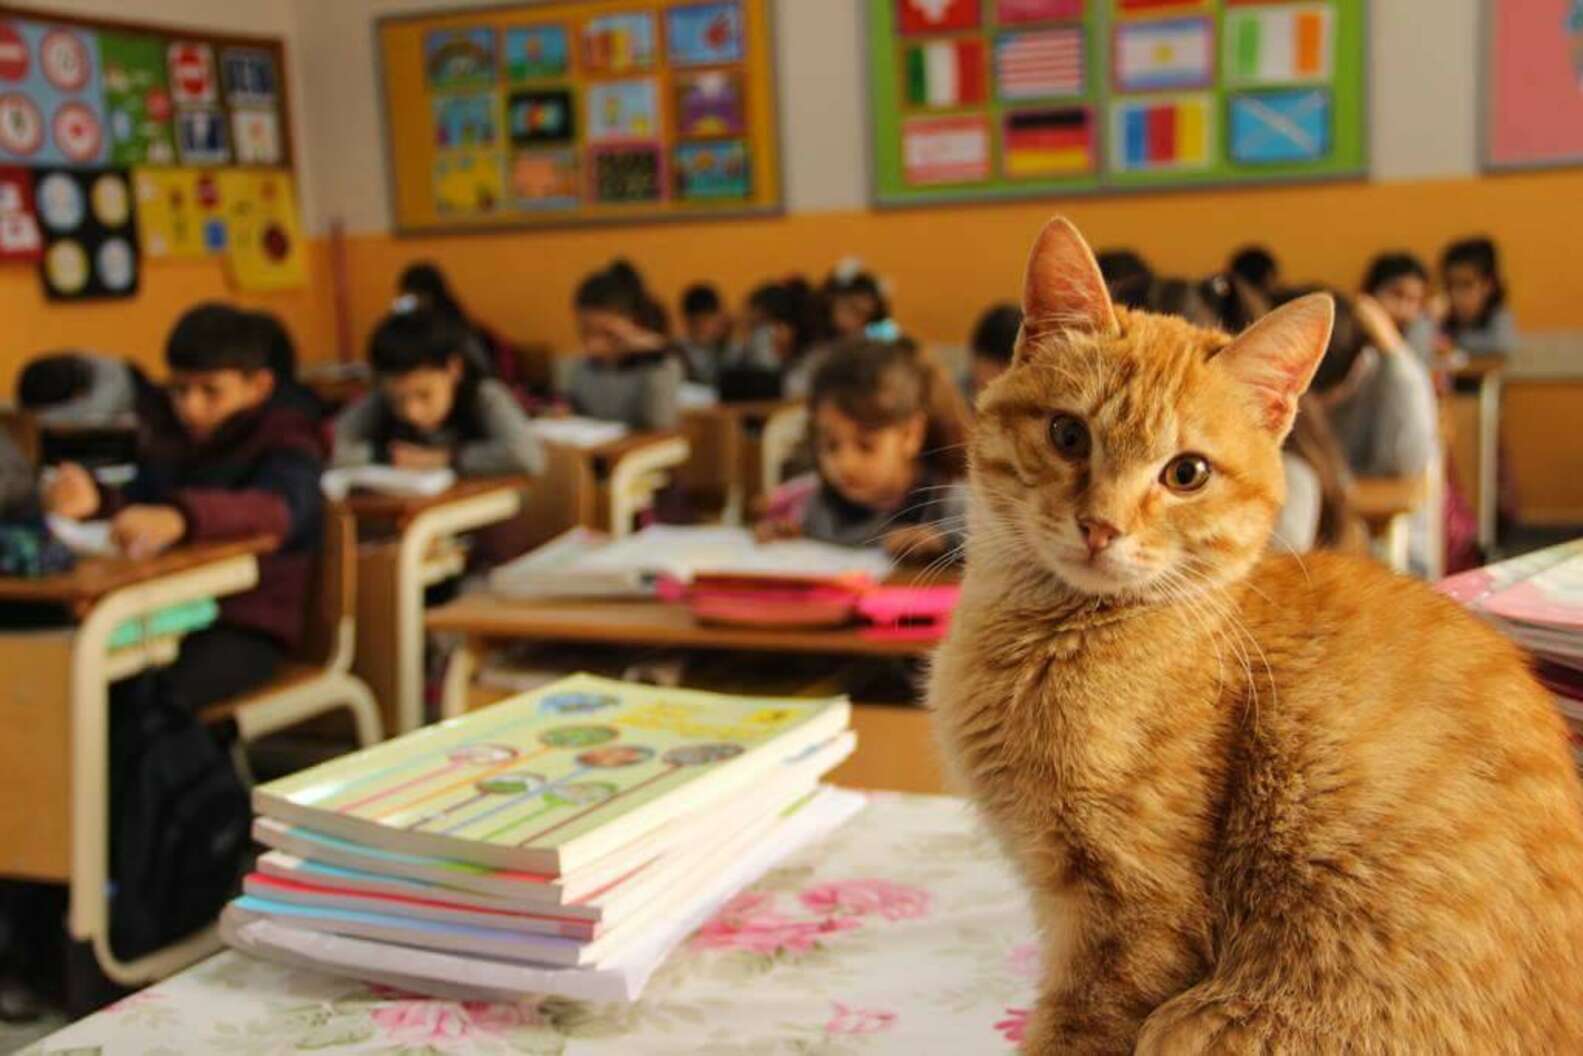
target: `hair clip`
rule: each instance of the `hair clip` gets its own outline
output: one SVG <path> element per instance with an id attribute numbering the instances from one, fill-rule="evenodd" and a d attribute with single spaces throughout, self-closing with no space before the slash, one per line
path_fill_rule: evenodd
<path id="1" fill-rule="evenodd" d="M 901 339 L 902 333 L 897 323 L 893 319 L 888 318 L 867 324 L 864 333 L 865 337 L 872 340 L 890 343 Z"/>
<path id="2" fill-rule="evenodd" d="M 413 313 L 420 308 L 419 298 L 413 293 L 405 293 L 398 296 L 392 301 L 391 310 L 393 314 L 403 315 Z"/>
<path id="3" fill-rule="evenodd" d="M 849 256 L 838 261 L 832 270 L 832 277 L 839 282 L 844 283 L 850 282 L 862 273 L 864 267 L 861 259 L 855 256 Z"/>

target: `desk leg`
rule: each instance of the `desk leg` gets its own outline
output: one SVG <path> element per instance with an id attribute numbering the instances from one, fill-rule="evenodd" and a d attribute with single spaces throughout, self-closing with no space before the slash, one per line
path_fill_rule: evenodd
<path id="1" fill-rule="evenodd" d="M 461 717 L 468 709 L 468 693 L 484 649 L 484 643 L 468 635 L 448 657 L 441 701 L 441 720 Z"/>
<path id="2" fill-rule="evenodd" d="M 1497 538 L 1497 520 L 1499 507 L 1498 470 L 1499 424 L 1502 380 L 1499 373 L 1493 372 L 1482 377 L 1479 392 L 1479 438 L 1478 465 L 1479 487 L 1477 515 L 1478 523 L 1478 540 L 1487 557 L 1492 557 Z"/>

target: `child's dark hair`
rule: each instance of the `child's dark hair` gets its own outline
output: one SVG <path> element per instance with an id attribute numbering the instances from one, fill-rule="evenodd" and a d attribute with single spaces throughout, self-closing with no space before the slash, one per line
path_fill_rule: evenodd
<path id="1" fill-rule="evenodd" d="M 794 358 L 823 336 L 823 313 L 819 297 L 808 282 L 799 276 L 793 276 L 782 281 L 762 284 L 751 292 L 748 299 L 748 306 L 771 321 L 789 326 L 794 332 Z"/>
<path id="2" fill-rule="evenodd" d="M 625 259 L 617 259 L 606 268 L 588 275 L 579 285 L 574 296 L 574 309 L 579 310 L 594 310 L 614 312 L 653 332 L 668 336 L 670 331 L 668 315 L 662 305 L 651 296 L 639 272 Z"/>
<path id="3" fill-rule="evenodd" d="M 1231 274 L 1241 279 L 1257 290 L 1267 293 L 1273 292 L 1273 287 L 1279 268 L 1277 260 L 1269 250 L 1262 246 L 1250 245 L 1240 249 L 1232 255 L 1229 265 L 1229 270 Z"/>
<path id="4" fill-rule="evenodd" d="M 1462 324 L 1463 327 L 1477 329 L 1488 325 L 1492 317 L 1506 302 L 1506 290 L 1500 272 L 1497 248 L 1492 240 L 1486 237 L 1471 237 L 1453 242 L 1444 251 L 1441 261 L 1442 277 L 1454 266 L 1471 267 L 1491 282 L 1492 291 L 1480 314 L 1475 320 Z M 1457 321 L 1448 318 L 1446 329 L 1454 335 Z"/>
<path id="5" fill-rule="evenodd" d="M 974 357 L 990 360 L 1003 365 L 1011 364 L 1022 320 L 1021 311 L 1014 305 L 1006 303 L 993 306 L 985 311 L 978 320 L 971 337 L 971 352 Z"/>
<path id="6" fill-rule="evenodd" d="M 270 349 L 264 334 L 252 314 L 225 304 L 210 302 L 191 309 L 178 320 L 167 341 L 165 351 L 166 364 L 173 370 L 192 371 L 238 370 L 248 372 L 268 369 L 270 365 Z"/>
<path id="7" fill-rule="evenodd" d="M 456 320 L 464 320 L 466 316 L 443 274 L 436 264 L 423 260 L 408 266 L 402 273 L 398 281 L 398 288 L 401 293 L 414 295 L 423 299 L 430 310 Z"/>
<path id="8" fill-rule="evenodd" d="M 1347 378 L 1367 343 L 1363 329 L 1358 321 L 1350 300 L 1339 292 L 1322 286 L 1314 285 L 1283 291 L 1276 299 L 1277 306 L 1311 293 L 1327 293 L 1333 298 L 1335 308 L 1334 321 L 1327 349 L 1317 368 L 1310 387 L 1311 392 L 1323 393 L 1337 386 Z"/>
<path id="9" fill-rule="evenodd" d="M 943 367 L 909 338 L 885 342 L 855 337 L 836 345 L 813 374 L 808 404 L 811 412 L 826 402 L 866 429 L 879 429 L 903 425 L 921 413 L 926 416 L 927 428 L 921 457 L 938 472 L 952 480 L 965 475 L 968 415 L 960 393 Z"/>
<path id="10" fill-rule="evenodd" d="M 25 365 L 19 376 L 17 394 L 22 409 L 33 411 L 43 410 L 65 403 L 86 393 L 93 383 L 93 369 L 82 356 L 71 352 L 57 352 L 38 357 Z"/>
<path id="11" fill-rule="evenodd" d="M 1373 258 L 1366 271 L 1361 288 L 1365 293 L 1373 295 L 1386 285 L 1400 278 L 1411 277 L 1428 282 L 1429 276 L 1427 269 L 1419 258 L 1407 251 L 1393 251 L 1380 254 Z"/>
<path id="12" fill-rule="evenodd" d="M 295 380 L 297 372 L 297 356 L 295 346 L 289 333 L 276 315 L 267 311 L 252 312 L 252 317 L 268 350 L 268 367 L 278 380 L 283 382 Z"/>
<path id="13" fill-rule="evenodd" d="M 382 320 L 369 339 L 369 360 L 375 372 L 385 376 L 399 376 L 421 369 L 444 369 L 453 361 L 467 362 L 464 352 L 465 335 L 458 323 L 436 310 L 418 309 L 412 311 L 391 313 Z"/>
<path id="14" fill-rule="evenodd" d="M 684 292 L 681 303 L 684 316 L 691 317 L 719 312 L 722 308 L 722 301 L 718 292 L 713 285 L 705 283 L 697 283 L 688 287 Z"/>
<path id="15" fill-rule="evenodd" d="M 1312 393 L 1300 397 L 1293 427 L 1284 444 L 1285 448 L 1304 460 L 1313 470 L 1320 484 L 1320 508 L 1315 541 L 1319 547 L 1329 549 L 1339 547 L 1347 536 L 1352 516 L 1349 488 L 1350 483 L 1345 455 L 1334 435 L 1323 407 Z"/>
<path id="16" fill-rule="evenodd" d="M 1114 301 L 1122 306 L 1138 309 L 1147 309 L 1149 294 L 1154 278 L 1153 270 L 1138 253 L 1129 249 L 1106 249 L 1096 254 L 1096 263 Z"/>
<path id="17" fill-rule="evenodd" d="M 866 271 L 846 271 L 839 268 L 827 278 L 823 290 L 824 298 L 831 300 L 845 296 L 867 296 L 875 305 L 867 323 L 881 322 L 891 317 L 891 307 L 880 282 L 873 274 Z"/>

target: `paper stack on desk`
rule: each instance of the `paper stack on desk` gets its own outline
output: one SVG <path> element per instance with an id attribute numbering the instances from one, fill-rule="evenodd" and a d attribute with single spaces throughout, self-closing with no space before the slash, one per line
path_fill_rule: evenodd
<path id="1" fill-rule="evenodd" d="M 662 958 L 723 903 L 796 847 L 834 828 L 861 807 L 861 798 L 818 783 L 855 748 L 847 701 L 741 697 L 641 686 L 581 675 L 259 787 L 254 791 L 255 838 L 270 847 L 223 918 L 221 931 L 234 946 L 263 956 L 449 996 L 464 992 L 489 998 L 548 992 L 589 1000 L 633 999 Z"/>

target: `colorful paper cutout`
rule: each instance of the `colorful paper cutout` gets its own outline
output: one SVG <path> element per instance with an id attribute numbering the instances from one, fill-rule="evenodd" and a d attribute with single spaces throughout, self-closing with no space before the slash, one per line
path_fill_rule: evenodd
<path id="1" fill-rule="evenodd" d="M 716 65 L 741 61 L 744 53 L 742 12 L 735 0 L 724 2 L 701 3 L 674 7 L 666 12 L 666 43 L 671 64 L 678 66 Z"/>
<path id="2" fill-rule="evenodd" d="M 584 64 L 590 71 L 618 73 L 651 68 L 657 59 L 656 33 L 653 16 L 645 11 L 600 16 L 589 20 L 583 30 Z"/>
<path id="3" fill-rule="evenodd" d="M 1087 107 L 1017 111 L 1006 114 L 1003 125 L 1002 164 L 1004 175 L 1016 179 L 1043 179 L 1065 177 L 1093 172 L 1097 165 L 1092 111 Z"/>
<path id="4" fill-rule="evenodd" d="M 433 30 L 426 34 L 424 40 L 424 58 L 426 75 L 430 87 L 439 90 L 489 87 L 495 82 L 495 38 L 493 30 L 484 28 Z"/>
<path id="5" fill-rule="evenodd" d="M 563 76 L 568 71 L 570 47 L 566 27 L 559 25 L 508 27 L 504 32 L 504 57 L 506 78 L 513 82 Z"/>
<path id="6" fill-rule="evenodd" d="M 1113 104 L 1111 138 L 1113 167 L 1119 172 L 1203 169 L 1212 163 L 1212 105 L 1209 95 L 1194 95 L 1167 99 L 1123 100 Z"/>
<path id="7" fill-rule="evenodd" d="M 167 50 L 167 69 L 173 102 L 179 106 L 194 106 L 214 104 L 218 99 L 212 49 L 207 44 L 189 41 L 178 41 L 170 44 Z"/>
<path id="8" fill-rule="evenodd" d="M 172 101 L 165 67 L 165 50 L 160 39 L 150 36 L 102 32 L 98 35 L 106 119 L 110 137 L 110 161 L 120 165 L 172 165 L 176 158 L 172 121 Z"/>
<path id="9" fill-rule="evenodd" d="M 676 149 L 675 168 L 678 196 L 691 201 L 743 199 L 751 195 L 751 162 L 745 143 L 737 140 L 712 143 L 683 144 Z"/>
<path id="10" fill-rule="evenodd" d="M 28 170 L 18 167 L 0 168 L 0 261 L 31 261 L 39 259 L 43 251 L 43 240 L 34 209 L 33 180 Z"/>
<path id="11" fill-rule="evenodd" d="M 919 34 L 971 29 L 977 27 L 980 19 L 979 0 L 895 0 L 898 6 L 899 28 L 903 34 Z"/>
<path id="12" fill-rule="evenodd" d="M 1207 18 L 1178 18 L 1122 23 L 1116 27 L 1113 52 L 1113 79 L 1118 92 L 1136 92 L 1203 87 L 1210 85 L 1214 76 L 1214 29 L 1212 20 Z"/>
<path id="13" fill-rule="evenodd" d="M 661 132 L 657 84 L 650 79 L 599 83 L 591 85 L 586 94 L 588 111 L 586 128 L 588 141 L 593 142 L 652 139 Z"/>
<path id="14" fill-rule="evenodd" d="M 591 152 L 592 166 L 592 189 L 594 201 L 603 204 L 615 204 L 660 201 L 663 197 L 663 151 L 658 145 L 631 145 L 596 149 Z"/>
<path id="15" fill-rule="evenodd" d="M 232 134 L 235 157 L 237 164 L 272 166 L 280 164 L 284 161 L 277 113 L 274 109 L 240 108 L 232 109 Z"/>
<path id="16" fill-rule="evenodd" d="M 1229 153 L 1234 161 L 1244 164 L 1267 164 L 1317 161 L 1327 157 L 1331 148 L 1331 94 L 1325 89 L 1300 89 L 1232 95 L 1228 102 L 1228 135 Z"/>
<path id="17" fill-rule="evenodd" d="M 498 140 L 496 97 L 491 93 L 473 93 L 459 95 L 437 96 L 432 99 L 435 133 L 434 146 L 442 150 L 493 146 Z"/>
<path id="18" fill-rule="evenodd" d="M 228 275 L 236 289 L 252 292 L 268 292 L 301 287 L 307 282 L 307 271 L 292 178 L 286 171 L 229 170 L 219 173 L 229 229 L 229 241 L 226 258 Z"/>
<path id="19" fill-rule="evenodd" d="M 1041 30 L 1018 31 L 1001 36 L 996 43 L 995 58 L 998 97 L 1007 100 L 1026 100 L 1063 97 L 1083 94 L 1086 83 L 1086 30 L 1079 25 Z"/>
<path id="20" fill-rule="evenodd" d="M 189 169 L 143 168 L 134 170 L 133 183 L 138 205 L 138 225 L 143 255 L 152 258 L 198 258 L 206 254 L 203 228 L 205 217 L 198 199 L 198 180 L 206 179 L 213 183 L 213 175 Z"/>
<path id="21" fill-rule="evenodd" d="M 904 59 L 907 102 L 913 107 L 947 109 L 982 103 L 987 96 L 985 48 L 981 39 L 937 40 L 908 47 Z"/>
<path id="22" fill-rule="evenodd" d="M 1084 0 L 997 0 L 996 17 L 998 25 L 1015 25 L 1035 22 L 1078 19 L 1084 16 Z"/>
<path id="23" fill-rule="evenodd" d="M 176 118 L 176 133 L 178 152 L 182 165 L 215 166 L 228 164 L 232 157 L 224 112 L 217 106 L 192 106 L 178 108 Z"/>
<path id="24" fill-rule="evenodd" d="M 512 92 L 508 98 L 507 111 L 507 124 L 512 144 L 516 146 L 537 146 L 569 144 L 575 140 L 576 127 L 573 94 L 565 89 Z"/>
<path id="25" fill-rule="evenodd" d="M 486 149 L 444 151 L 435 161 L 433 171 L 433 189 L 438 210 L 445 215 L 473 215 L 491 213 L 499 208 L 503 195 L 503 159 L 498 151 Z"/>
<path id="26" fill-rule="evenodd" d="M 277 104 L 279 90 L 277 73 L 273 56 L 266 50 L 254 48 L 225 48 L 220 57 L 222 80 L 226 102 L 231 107 L 273 107 Z"/>
<path id="27" fill-rule="evenodd" d="M 38 169 L 34 171 L 34 196 L 43 224 L 44 251 L 39 266 L 47 298 L 54 300 L 122 298 L 135 294 L 140 278 L 134 209 L 128 173 L 122 169 Z"/>
<path id="28" fill-rule="evenodd" d="M 1327 79 L 1332 75 L 1334 43 L 1334 12 L 1330 5 L 1309 3 L 1236 8 L 1226 11 L 1224 27 L 1225 44 L 1224 79 L 1228 85 L 1283 84 Z"/>
<path id="29" fill-rule="evenodd" d="M 108 158 L 108 138 L 102 110 L 103 91 L 100 73 L 97 36 L 94 32 L 20 19 L 0 21 L 0 68 L 10 75 L 0 75 L 0 164 L 10 161 L 31 165 L 99 165 Z"/>
<path id="30" fill-rule="evenodd" d="M 916 186 L 927 186 L 981 182 L 989 177 L 991 150 L 989 120 L 980 115 L 908 119 L 902 126 L 902 143 L 904 174 L 907 183 Z"/>
<path id="31" fill-rule="evenodd" d="M 541 150 L 516 153 L 511 159 L 509 186 L 513 203 L 522 208 L 533 210 L 545 210 L 574 208 L 581 204 L 580 170 L 577 153 L 572 150 Z"/>
<path id="32" fill-rule="evenodd" d="M 742 135 L 747 127 L 742 77 L 736 70 L 715 70 L 702 72 L 679 72 L 674 75 L 674 89 L 676 97 L 676 129 L 679 137 L 689 139 L 722 138 Z"/>

